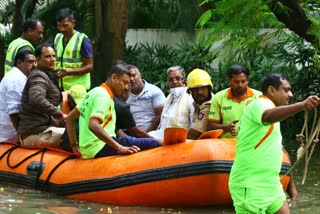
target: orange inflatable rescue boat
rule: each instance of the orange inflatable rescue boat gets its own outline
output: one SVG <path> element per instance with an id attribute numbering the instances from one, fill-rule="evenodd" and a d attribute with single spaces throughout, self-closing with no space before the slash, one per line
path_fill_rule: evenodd
<path id="1" fill-rule="evenodd" d="M 72 154 L 59 150 L 48 148 L 24 148 L 20 146 L 8 143 L 0 143 L 0 181 L 65 196 L 69 198 L 93 201 L 116 205 L 169 206 L 199 206 L 222 205 L 233 205 L 228 188 L 228 182 L 230 170 L 233 163 L 236 141 L 235 139 L 217 139 L 209 133 L 203 134 L 204 139 L 192 140 L 185 140 L 185 136 L 176 131 L 169 133 L 165 131 L 164 146 L 130 155 L 122 156 L 113 156 L 88 160 L 77 158 Z M 290 167 L 288 157 L 284 155 L 280 176 L 286 173 Z M 281 181 L 286 190 L 289 180 L 289 176 L 284 176 Z"/>

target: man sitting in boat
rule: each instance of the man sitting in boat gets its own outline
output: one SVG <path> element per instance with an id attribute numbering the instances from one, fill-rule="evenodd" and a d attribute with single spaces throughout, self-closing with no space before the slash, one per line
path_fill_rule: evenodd
<path id="1" fill-rule="evenodd" d="M 160 146 L 159 142 L 152 138 L 138 138 L 128 137 L 116 138 L 115 128 L 116 120 L 116 115 L 114 105 L 114 96 L 119 96 L 130 88 L 130 74 L 127 68 L 122 65 L 118 64 L 113 66 L 107 76 L 107 80 L 98 87 L 95 88 L 88 92 L 84 100 L 74 108 L 66 118 L 66 123 L 69 137 L 74 153 L 77 148 L 77 141 L 75 127 L 76 129 L 76 121 L 79 117 L 79 125 L 80 129 L 79 142 L 80 153 L 84 159 L 89 159 L 113 155 L 120 154 L 132 154 L 144 150 L 154 148 Z"/>
<path id="2" fill-rule="evenodd" d="M 154 85 L 149 83 L 141 78 L 141 74 L 138 68 L 134 65 L 129 65 L 127 66 L 131 76 L 130 82 L 131 86 L 130 96 L 126 102 L 130 105 L 130 110 L 138 127 L 142 129 L 147 132 L 154 130 L 156 130 L 159 125 L 161 113 L 162 112 L 165 100 L 165 96 L 161 89 Z"/>
<path id="3" fill-rule="evenodd" d="M 181 127 L 187 129 L 191 128 L 192 119 L 194 110 L 192 96 L 187 92 L 187 88 L 185 84 L 186 75 L 184 69 L 180 66 L 174 66 L 167 69 L 167 85 L 170 90 L 170 94 L 167 96 L 161 116 L 160 123 L 158 129 L 148 133 L 153 136 L 153 137 L 163 139 L 164 135 L 164 129 L 168 127 Z"/>
<path id="4" fill-rule="evenodd" d="M 64 91 L 62 92 L 63 100 L 61 106 L 61 111 L 66 114 L 70 113 L 71 110 L 78 104 L 82 101 L 87 93 L 87 92 L 86 88 L 82 85 L 80 84 L 76 84 L 71 87 L 70 90 Z"/>
<path id="5" fill-rule="evenodd" d="M 56 61 L 56 56 L 55 51 L 49 44 L 42 44 L 35 49 L 35 55 L 37 63 L 37 67 L 30 74 L 23 90 L 21 102 L 21 110 L 19 114 L 20 121 L 19 123 L 18 132 L 21 144 L 25 146 L 42 146 L 59 147 L 61 142 L 61 137 L 66 128 L 63 127 L 63 120 L 65 116 L 58 108 L 62 100 L 62 96 L 58 84 L 58 76 L 56 71 L 54 70 Z"/>
<path id="6" fill-rule="evenodd" d="M 244 108 L 253 100 L 263 94 L 259 91 L 252 89 L 248 87 L 249 79 L 249 69 L 242 65 L 235 64 L 230 67 L 227 71 L 227 76 L 230 87 L 219 92 L 215 94 L 211 102 L 208 125 L 208 130 L 222 129 L 223 131 L 221 138 L 234 138 L 237 136 L 238 128 L 238 122 L 242 114 Z"/>
<path id="7" fill-rule="evenodd" d="M 116 119 L 116 133 L 117 137 L 124 137 L 128 135 L 133 137 L 142 138 L 151 138 L 151 136 L 141 128 L 139 127 L 138 127 L 130 110 L 130 107 L 126 102 L 128 99 L 130 92 L 130 90 L 126 90 L 119 96 L 114 96 L 115 109 L 117 121 Z M 129 66 L 125 61 L 121 60 L 117 60 L 115 64 L 119 64 L 125 66 L 123 67 L 127 67 Z"/>
<path id="8" fill-rule="evenodd" d="M 35 57 L 32 50 L 20 50 L 16 55 L 14 62 L 14 67 L 4 77 L 1 81 L 0 86 L 0 119 L 0 142 L 10 142 L 17 143 L 18 141 L 17 129 L 18 129 L 19 118 L 18 114 L 20 110 L 21 102 L 21 98 L 23 89 L 29 75 L 34 68 L 36 64 Z"/>
<path id="9" fill-rule="evenodd" d="M 82 101 L 87 93 L 85 86 L 80 84 L 76 84 L 71 87 L 70 90 L 64 91 L 62 92 L 63 100 L 61 106 L 61 111 L 65 114 L 69 114 L 74 107 Z M 70 144 L 67 132 L 64 132 L 62 139 L 61 145 L 60 145 L 62 149 L 69 152 L 73 152 L 72 148 Z M 77 120 L 76 131 L 78 137 L 79 135 L 79 124 Z"/>
<path id="10" fill-rule="evenodd" d="M 191 127 L 188 132 L 188 139 L 196 139 L 203 133 L 207 131 L 208 116 L 213 95 L 212 91 L 213 87 L 213 83 L 212 83 L 210 75 L 205 71 L 197 68 L 197 69 L 192 70 L 189 74 L 187 78 L 187 83 L 188 93 L 192 93 L 191 94 L 194 100 L 194 111 L 192 123 Z"/>
<path id="11" fill-rule="evenodd" d="M 128 135 L 139 138 L 152 138 L 152 136 L 151 136 L 139 127 L 136 124 L 132 114 L 130 110 L 130 106 L 125 102 L 128 98 L 129 94 L 129 91 L 126 91 L 121 94 L 121 96 L 116 96 L 114 97 L 116 116 L 117 120 L 116 121 L 116 131 L 117 137 L 124 137 Z"/>

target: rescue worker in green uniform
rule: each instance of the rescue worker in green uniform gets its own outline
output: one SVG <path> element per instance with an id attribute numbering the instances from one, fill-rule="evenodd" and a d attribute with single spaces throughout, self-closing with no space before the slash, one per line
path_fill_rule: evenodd
<path id="1" fill-rule="evenodd" d="M 14 66 L 14 60 L 18 52 L 22 50 L 27 50 L 34 51 L 34 47 L 37 43 L 43 39 L 43 35 L 44 29 L 43 23 L 39 19 L 33 18 L 27 18 L 24 23 L 23 27 L 23 31 L 22 36 L 14 40 L 9 44 L 8 49 L 6 55 L 4 71 L 4 74 L 8 73 Z"/>
<path id="2" fill-rule="evenodd" d="M 57 34 L 54 41 L 54 45 L 56 52 L 57 59 L 56 66 L 56 70 L 58 71 L 59 83 L 60 86 L 63 91 L 68 90 L 74 85 L 79 84 L 84 86 L 88 91 L 91 86 L 90 73 L 93 67 L 93 55 L 92 44 L 86 35 L 75 30 L 74 28 L 76 21 L 75 22 L 73 11 L 67 8 L 64 8 L 59 10 L 56 17 L 58 29 L 61 32 Z"/>
<path id="3" fill-rule="evenodd" d="M 281 214 L 289 214 L 290 212 L 284 191 L 280 181 L 279 174 L 281 170 L 283 153 L 282 148 L 282 136 L 280 128 L 280 122 L 297 113 L 303 111 L 309 111 L 317 107 L 320 103 L 320 98 L 317 96 L 310 96 L 304 100 L 293 104 L 288 103 L 293 96 L 290 83 L 288 77 L 279 73 L 272 73 L 263 79 L 261 86 L 263 94 L 245 107 L 240 120 L 240 124 L 234 162 L 230 173 L 229 184 L 229 188 L 235 209 L 237 214 L 257 213 L 262 214 L 274 213 Z"/>

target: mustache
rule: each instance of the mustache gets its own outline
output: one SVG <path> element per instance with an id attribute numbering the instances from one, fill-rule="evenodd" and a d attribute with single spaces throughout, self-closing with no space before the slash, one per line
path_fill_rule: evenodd
<path id="1" fill-rule="evenodd" d="M 205 97 L 205 95 L 201 94 L 197 94 L 196 97 Z"/>

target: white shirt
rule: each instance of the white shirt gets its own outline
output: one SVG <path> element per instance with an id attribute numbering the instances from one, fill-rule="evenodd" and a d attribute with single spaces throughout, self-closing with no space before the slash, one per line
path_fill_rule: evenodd
<path id="1" fill-rule="evenodd" d="M 182 97 L 183 93 L 187 93 L 186 91 L 187 87 L 179 87 L 183 89 L 181 94 L 177 96 L 174 95 L 173 96 L 171 92 L 168 96 L 166 101 L 171 101 L 170 103 L 166 102 L 163 110 L 161 115 L 161 119 L 159 127 L 159 129 L 163 129 L 167 128 L 169 124 L 169 120 L 175 120 L 177 121 L 183 119 L 184 116 L 180 114 L 172 115 L 176 113 L 175 109 L 179 107 L 179 103 L 178 101 L 182 102 L 182 100 L 178 98 L 184 98 Z M 188 106 L 180 106 L 180 108 L 182 107 L 184 108 L 177 111 L 184 114 L 188 114 L 189 118 L 189 121 L 185 121 L 188 127 L 184 127 L 190 129 L 193 116 L 194 109 L 192 96 L 188 94 L 190 98 L 189 100 L 188 98 Z M 172 98 L 172 101 L 170 98 L 170 94 Z M 169 104 L 169 106 L 165 106 L 168 105 Z"/>
<path id="2" fill-rule="evenodd" d="M 150 84 L 144 80 L 144 87 L 140 94 L 136 95 L 132 93 L 130 93 L 128 100 L 125 102 L 130 106 L 130 110 L 133 116 L 137 126 L 146 131 L 153 122 L 156 117 L 155 109 L 164 106 L 165 100 L 166 99 L 161 89 L 154 85 Z"/>
<path id="3" fill-rule="evenodd" d="M 190 129 L 194 111 L 193 100 L 191 95 L 187 93 L 187 87 L 177 87 L 169 90 L 173 92 L 171 92 L 166 99 L 163 111 L 162 111 L 160 124 L 158 130 L 154 130 L 147 133 L 157 139 L 164 139 L 164 130 L 168 127 L 182 127 Z"/>
<path id="4" fill-rule="evenodd" d="M 0 83 L 0 142 L 7 141 L 16 142 L 17 138 L 17 134 L 9 115 L 11 114 L 18 113 L 20 110 L 22 92 L 24 88 L 25 84 L 27 80 L 27 76 L 21 71 L 17 67 L 13 67 L 3 78 Z"/>
<path id="5" fill-rule="evenodd" d="M 168 127 L 169 119 L 170 115 L 172 115 L 173 110 L 174 110 L 177 103 L 178 99 L 177 97 L 173 97 L 172 103 L 171 104 L 168 108 L 167 110 L 168 111 L 162 112 L 160 124 L 160 129 L 164 129 Z"/>

